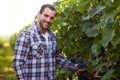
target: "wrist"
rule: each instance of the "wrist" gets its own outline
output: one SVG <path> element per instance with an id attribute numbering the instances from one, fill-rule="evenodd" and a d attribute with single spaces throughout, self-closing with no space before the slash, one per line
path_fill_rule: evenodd
<path id="1" fill-rule="evenodd" d="M 79 70 L 78 64 L 76 64 L 75 63 L 74 68 L 72 72 L 74 73 L 77 72 L 78 68 Z"/>

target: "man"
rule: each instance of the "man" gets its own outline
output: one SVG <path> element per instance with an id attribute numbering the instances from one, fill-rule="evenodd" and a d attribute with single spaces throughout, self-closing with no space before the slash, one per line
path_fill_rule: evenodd
<path id="1" fill-rule="evenodd" d="M 55 67 L 56 63 L 65 68 L 72 71 L 76 71 L 77 68 L 76 67 L 73 63 L 70 62 L 66 59 L 59 53 L 56 35 L 50 30 L 50 27 L 53 22 L 56 15 L 56 11 L 55 7 L 49 4 L 44 4 L 46 5 L 43 5 L 38 13 L 37 18 L 38 16 L 37 20 L 32 27 L 21 33 L 16 42 L 14 53 L 14 58 L 13 65 L 16 72 L 17 78 L 19 80 L 55 80 L 56 78 L 55 71 L 56 71 Z"/>

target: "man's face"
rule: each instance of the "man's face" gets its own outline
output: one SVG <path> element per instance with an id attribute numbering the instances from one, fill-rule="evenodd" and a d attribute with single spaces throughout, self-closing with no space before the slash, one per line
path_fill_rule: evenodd
<path id="1" fill-rule="evenodd" d="M 38 20 L 41 28 L 44 29 L 48 29 L 50 27 L 54 20 L 56 13 L 56 11 L 54 11 L 48 8 L 45 8 L 43 12 L 44 13 L 38 14 Z"/>

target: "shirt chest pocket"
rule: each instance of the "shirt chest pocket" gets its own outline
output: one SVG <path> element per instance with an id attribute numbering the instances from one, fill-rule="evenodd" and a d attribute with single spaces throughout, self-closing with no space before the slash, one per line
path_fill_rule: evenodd
<path id="1" fill-rule="evenodd" d="M 36 42 L 37 43 L 34 43 L 31 45 L 32 49 L 32 56 L 33 54 L 36 58 L 40 58 L 43 57 L 44 52 L 42 43 Z"/>

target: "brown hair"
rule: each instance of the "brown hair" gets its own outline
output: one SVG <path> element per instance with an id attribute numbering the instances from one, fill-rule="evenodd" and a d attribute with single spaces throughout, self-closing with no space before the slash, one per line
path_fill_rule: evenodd
<path id="1" fill-rule="evenodd" d="M 41 15 L 46 7 L 47 8 L 48 8 L 54 11 L 56 11 L 55 7 L 53 5 L 49 4 L 46 4 L 42 5 L 42 6 L 40 10 Z"/>

